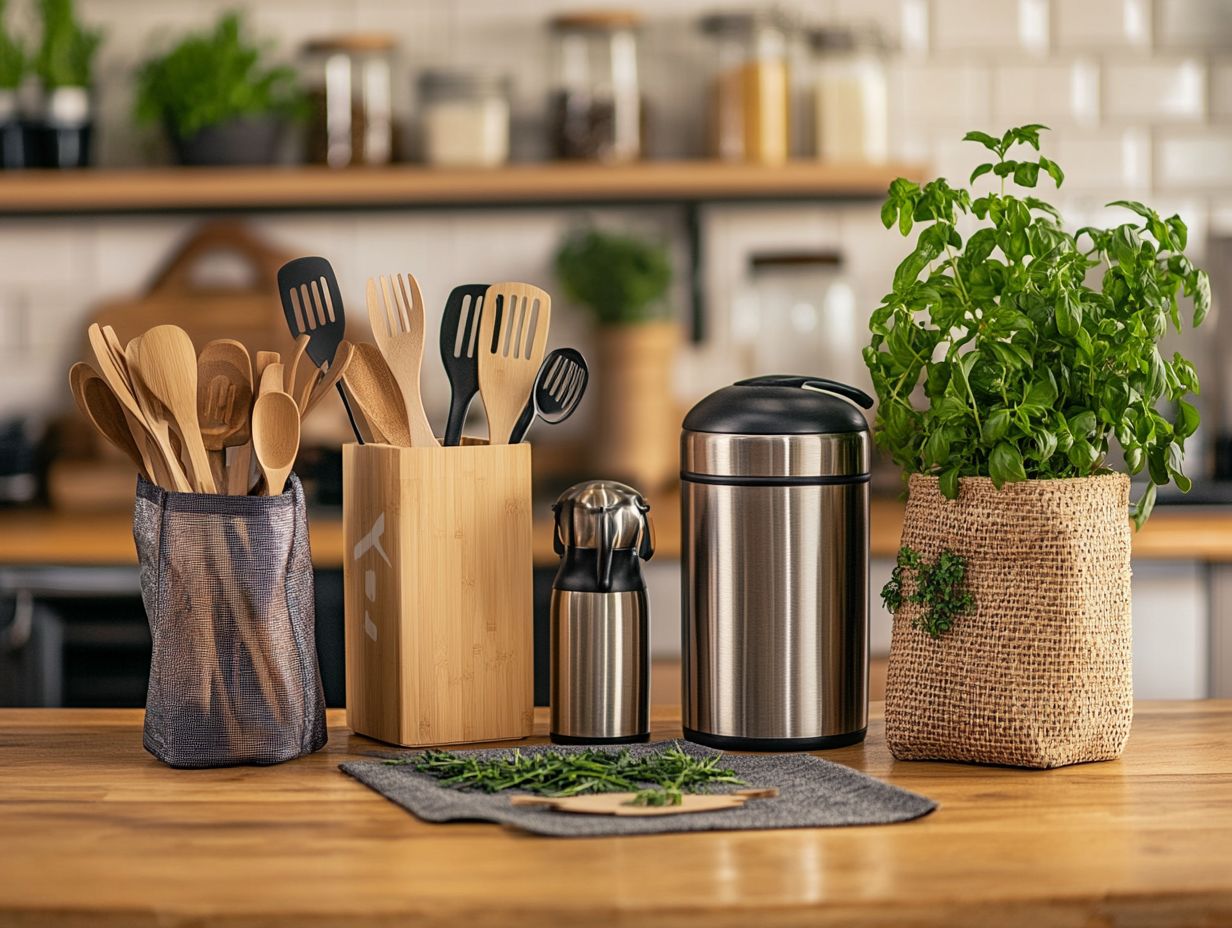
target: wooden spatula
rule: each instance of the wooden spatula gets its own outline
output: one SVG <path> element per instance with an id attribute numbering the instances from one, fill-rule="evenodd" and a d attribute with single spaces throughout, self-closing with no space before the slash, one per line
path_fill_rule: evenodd
<path id="1" fill-rule="evenodd" d="M 226 465 L 226 448 L 246 449 L 251 446 L 250 415 L 253 399 L 252 367 L 248 351 L 238 340 L 221 339 L 206 343 L 198 358 L 198 414 L 203 442 L 210 457 L 212 472 L 216 485 L 230 495 L 246 495 L 250 460 L 249 455 L 236 453 L 230 471 Z"/>
<path id="2" fill-rule="evenodd" d="M 329 370 L 314 380 L 311 391 L 300 403 L 301 413 L 301 418 L 311 411 L 340 380 L 351 362 L 355 349 L 353 344 L 345 340 L 340 345 L 335 355 L 334 361 L 330 366 Z"/>
<path id="3" fill-rule="evenodd" d="M 634 817 L 657 816 L 718 811 L 740 808 L 750 799 L 766 799 L 778 797 L 778 788 L 747 789 L 725 794 L 686 794 L 679 805 L 647 806 L 629 804 L 637 794 L 631 792 L 598 794 L 558 798 L 529 795 L 516 795 L 511 798 L 511 805 L 522 807 L 540 806 L 563 812 Z"/>
<path id="4" fill-rule="evenodd" d="M 141 380 L 149 394 L 161 404 L 161 410 L 154 410 L 156 416 L 165 410 L 164 428 L 174 423 L 192 467 L 194 484 L 198 492 L 216 493 L 217 489 L 210 471 L 209 461 L 201 435 L 197 413 L 197 357 L 191 339 L 183 329 L 173 325 L 159 325 L 146 331 L 136 344 L 135 358 L 128 357 L 130 372 L 134 380 Z M 151 411 L 143 406 L 149 420 Z M 169 434 L 166 447 L 170 447 Z"/>
<path id="5" fill-rule="evenodd" d="M 371 343 L 357 343 L 350 362 L 343 376 L 346 388 L 373 434 L 374 440 L 403 447 L 411 447 L 412 442 L 401 392 L 379 349 Z"/>
<path id="6" fill-rule="evenodd" d="M 252 415 L 252 430 L 254 450 L 263 474 L 267 495 L 278 495 L 282 493 L 288 476 L 293 466 L 298 449 L 300 434 L 300 419 L 298 407 L 290 395 L 280 391 L 266 393 L 257 398 Z"/>
<path id="7" fill-rule="evenodd" d="M 402 396 L 413 447 L 439 447 L 423 406 L 420 383 L 424 338 L 424 312 L 422 294 L 414 276 L 398 274 L 394 279 L 382 275 L 379 280 L 369 279 L 367 285 L 367 306 L 374 339 L 396 381 Z"/>
<path id="8" fill-rule="evenodd" d="M 478 361 L 479 388 L 489 422 L 489 443 L 506 444 L 532 391 L 544 355 L 550 322 L 551 297 L 540 288 L 525 283 L 503 282 L 490 286 L 483 300 Z"/>

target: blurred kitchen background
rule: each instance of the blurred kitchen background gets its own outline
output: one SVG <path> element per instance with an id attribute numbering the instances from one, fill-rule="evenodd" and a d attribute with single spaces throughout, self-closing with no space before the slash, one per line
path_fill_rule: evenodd
<path id="1" fill-rule="evenodd" d="M 6 90 L 4 48 L 0 61 L 0 497 L 0 704 L 141 705 L 148 649 L 125 508 L 132 510 L 132 466 L 102 451 L 72 410 L 65 370 L 83 354 L 85 325 L 104 318 L 126 339 L 153 322 L 175 321 L 199 335 L 226 317 L 256 346 L 290 350 L 270 272 L 287 256 L 324 254 L 338 271 L 354 337 L 367 338 L 362 286 L 370 275 L 411 271 L 419 278 L 429 310 L 423 385 L 429 416 L 442 423 L 449 395 L 433 339 L 447 292 L 457 283 L 522 278 L 554 293 L 553 345 L 577 344 L 592 361 L 592 389 L 579 413 L 562 427 L 533 430 L 540 510 L 574 478 L 624 476 L 651 496 L 662 552 L 649 566 L 659 701 L 676 701 L 672 673 L 679 646 L 676 438 L 682 411 L 708 391 L 754 373 L 795 371 L 868 385 L 860 357 L 868 320 L 907 245 L 879 223 L 878 198 L 895 175 L 965 180 L 980 154 L 963 132 L 1046 122 L 1045 150 L 1067 173 L 1055 200 L 1075 227 L 1097 219 L 1109 199 L 1138 198 L 1189 223 L 1191 257 L 1213 273 L 1217 305 L 1232 296 L 1232 3 L 1227 0 L 825 0 L 774 7 L 719 7 L 706 0 L 659 0 L 598 11 L 546 0 L 272 0 L 246 5 L 200 0 L 9 0 L 3 21 L 35 61 Z M 1232 568 L 1183 544 L 1135 560 L 1135 683 L 1140 697 L 1232 696 Z M 338 455 L 346 422 L 332 399 L 312 427 L 300 465 L 319 504 L 312 518 L 318 573 L 318 632 L 330 704 L 342 702 Z M 1232 388 L 1225 373 L 1230 328 L 1217 311 L 1199 337 L 1182 339 L 1203 373 L 1202 427 L 1192 443 L 1193 507 L 1232 504 L 1224 437 L 1232 433 Z M 194 76 L 225 70 L 230 10 L 240 10 L 239 42 L 256 44 L 261 71 L 284 66 L 268 87 L 274 113 L 229 132 L 208 132 L 209 102 L 193 98 Z M 875 599 L 897 545 L 896 474 L 879 472 L 873 517 L 873 652 L 885 655 L 890 624 Z M 585 280 L 617 267 L 621 287 L 650 297 L 624 300 L 624 317 L 570 298 L 561 275 Z M 537 588 L 545 593 L 554 563 L 548 537 L 536 538 Z M 274 165 L 230 169 L 173 167 L 238 159 Z M 283 105 L 290 86 L 304 92 L 299 105 Z M 168 55 L 190 35 L 211 37 Z M 40 55 L 48 30 L 59 44 Z"/>

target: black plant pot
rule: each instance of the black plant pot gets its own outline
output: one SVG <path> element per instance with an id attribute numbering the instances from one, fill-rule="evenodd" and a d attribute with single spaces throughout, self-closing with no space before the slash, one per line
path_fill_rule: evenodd
<path id="1" fill-rule="evenodd" d="M 276 160 L 283 125 L 282 121 L 274 117 L 238 118 L 205 128 L 188 138 L 180 138 L 171 133 L 172 146 L 179 163 L 190 166 L 232 166 L 270 164 Z"/>
<path id="2" fill-rule="evenodd" d="M 81 87 L 61 87 L 45 92 L 42 122 L 32 127 L 31 134 L 35 141 L 33 154 L 41 168 L 72 169 L 87 167 L 90 163 L 93 132 L 93 105 L 89 90 Z"/>

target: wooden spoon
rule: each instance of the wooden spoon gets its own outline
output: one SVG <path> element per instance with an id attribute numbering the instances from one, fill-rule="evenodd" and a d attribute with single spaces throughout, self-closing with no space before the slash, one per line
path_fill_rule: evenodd
<path id="1" fill-rule="evenodd" d="M 203 442 L 210 455 L 211 471 L 216 485 L 233 495 L 242 495 L 247 493 L 250 456 L 237 453 L 231 470 L 226 469 L 226 448 L 247 449 L 251 438 L 250 418 L 253 396 L 251 361 L 247 350 L 241 342 L 230 339 L 221 339 L 205 344 L 198 358 L 197 406 Z"/>
<path id="2" fill-rule="evenodd" d="M 189 459 L 197 492 L 217 493 L 199 426 L 197 411 L 197 357 L 191 339 L 183 329 L 173 325 L 159 325 L 148 330 L 135 345 L 135 357 L 129 356 L 129 367 L 134 379 L 143 381 L 147 392 L 158 401 L 158 409 L 152 404 L 143 404 L 148 419 L 162 415 L 163 428 L 169 433 L 169 426 L 174 422 Z M 170 438 L 168 433 L 166 445 L 170 448 Z"/>
<path id="3" fill-rule="evenodd" d="M 301 403 L 301 418 L 313 409 L 323 398 L 334 385 L 340 381 L 350 364 L 356 347 L 344 339 L 339 345 L 334 360 L 329 369 L 315 384 L 305 403 Z"/>
<path id="4" fill-rule="evenodd" d="M 300 434 L 300 417 L 298 408 L 293 398 L 284 392 L 270 392 L 259 396 L 253 408 L 252 419 L 252 430 L 254 451 L 263 473 L 266 492 L 270 495 L 280 495 L 283 491 L 287 477 L 291 470 L 298 450 Z"/>
<path id="5" fill-rule="evenodd" d="M 126 364 L 122 368 L 117 362 L 113 349 L 101 327 L 96 322 L 88 328 L 88 337 L 98 363 L 98 370 L 124 411 L 124 416 L 146 466 L 146 470 L 161 487 L 181 492 L 191 492 L 191 487 L 177 458 L 162 447 L 139 404 Z"/>
<path id="6" fill-rule="evenodd" d="M 371 343 L 358 343 L 342 378 L 348 392 L 374 432 L 379 434 L 385 443 L 411 448 L 411 437 L 401 392 L 379 349 Z"/>
<path id="7" fill-rule="evenodd" d="M 103 379 L 90 365 L 84 362 L 76 362 L 70 369 L 69 376 L 72 393 L 79 410 L 103 437 L 129 457 L 147 480 L 153 479 L 125 416 L 124 408 Z"/>
<path id="8" fill-rule="evenodd" d="M 286 392 L 284 381 L 285 377 L 283 364 L 275 361 L 266 365 L 258 382 L 257 395 L 259 396 L 274 392 Z"/>
<path id="9" fill-rule="evenodd" d="M 285 391 L 294 397 L 298 395 L 297 385 L 298 371 L 301 362 L 310 340 L 310 336 L 306 333 L 298 336 L 290 362 L 285 366 Z"/>
<path id="10" fill-rule="evenodd" d="M 511 805 L 518 807 L 542 807 L 564 812 L 635 817 L 657 816 L 717 811 L 742 808 L 749 799 L 772 799 L 780 795 L 777 787 L 745 789 L 730 793 L 718 794 L 689 794 L 682 796 L 682 802 L 675 805 L 653 806 L 631 804 L 637 794 L 632 792 L 605 793 L 564 797 L 549 797 L 533 795 L 516 795 L 511 797 Z"/>

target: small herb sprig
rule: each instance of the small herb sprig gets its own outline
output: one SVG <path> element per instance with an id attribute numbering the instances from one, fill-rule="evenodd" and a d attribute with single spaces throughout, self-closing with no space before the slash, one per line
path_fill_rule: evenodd
<path id="1" fill-rule="evenodd" d="M 964 588 L 966 572 L 966 559 L 950 550 L 943 550 L 932 564 L 928 564 L 920 553 L 905 545 L 900 548 L 891 577 L 880 593 L 885 607 L 896 614 L 906 601 L 921 606 L 923 610 L 913 624 L 935 639 L 951 629 L 957 617 L 970 608 L 974 602 L 972 595 Z M 915 589 L 911 594 L 904 594 L 904 582 L 907 571 L 914 571 Z"/>
<path id="2" fill-rule="evenodd" d="M 416 771 L 436 777 L 443 786 L 464 790 L 477 790 L 489 793 L 517 789 L 552 797 L 560 797 L 609 792 L 636 792 L 633 804 L 658 806 L 680 804 L 683 793 L 703 792 L 716 783 L 743 785 L 732 770 L 719 766 L 720 754 L 697 758 L 674 745 L 664 750 L 636 757 L 627 750 L 612 752 L 591 749 L 569 753 L 553 751 L 524 755 L 518 748 L 501 757 L 481 759 L 449 751 L 429 750 L 413 757 L 386 760 L 388 765 L 411 765 Z"/>

